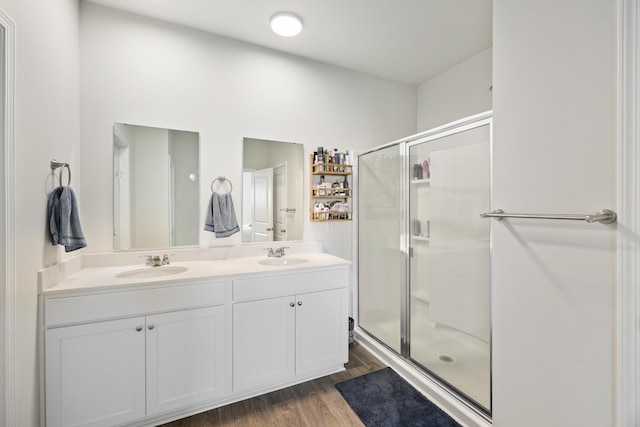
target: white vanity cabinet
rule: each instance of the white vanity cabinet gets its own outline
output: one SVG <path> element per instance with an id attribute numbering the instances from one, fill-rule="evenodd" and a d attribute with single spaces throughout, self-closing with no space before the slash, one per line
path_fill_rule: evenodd
<path id="1" fill-rule="evenodd" d="M 349 263 L 326 254 L 308 254 L 303 268 L 260 264 L 264 257 L 215 262 L 185 262 L 192 277 L 179 279 L 115 282 L 111 278 L 124 269 L 96 268 L 44 289 L 40 296 L 42 376 L 43 427 L 92 426 L 142 427 L 154 426 L 343 370 L 348 358 L 348 295 L 350 268 Z"/>
<path id="2" fill-rule="evenodd" d="M 198 403 L 211 401 L 225 394 L 224 370 L 225 366 L 224 283 L 218 283 L 62 298 L 45 299 L 45 370 L 46 426 L 114 426 Z M 110 312 L 114 315 L 139 313 L 147 315 L 114 320 L 99 320 Z M 185 294 L 178 298 L 176 293 Z M 178 309 L 191 306 L 196 308 Z"/>
<path id="3" fill-rule="evenodd" d="M 210 401 L 224 394 L 224 306 L 216 306 L 155 315 L 146 317 L 146 378 L 147 416 L 205 401 Z"/>
<path id="4" fill-rule="evenodd" d="M 46 359 L 46 427 L 69 426 L 110 426 L 140 418 L 145 416 L 145 344 L 144 317 L 133 318 L 57 328 L 45 332 Z"/>
<path id="5" fill-rule="evenodd" d="M 234 280 L 233 287 L 234 296 L 233 313 L 233 392 L 242 392 L 272 388 L 284 384 L 289 384 L 339 371 L 348 360 L 348 331 L 347 298 L 348 270 L 343 268 L 300 274 L 294 274 Z"/>

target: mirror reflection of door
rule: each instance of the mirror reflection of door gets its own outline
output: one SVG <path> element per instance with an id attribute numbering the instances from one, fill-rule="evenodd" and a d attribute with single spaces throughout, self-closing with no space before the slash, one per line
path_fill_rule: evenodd
<path id="1" fill-rule="evenodd" d="M 273 168 L 266 168 L 252 172 L 252 189 L 253 209 L 251 216 L 253 219 L 250 231 L 252 242 L 262 242 L 273 241 Z"/>
<path id="2" fill-rule="evenodd" d="M 284 164 L 277 166 L 274 170 L 274 176 L 273 180 L 274 186 L 274 196 L 273 198 L 275 202 L 274 211 L 275 224 L 274 227 L 274 241 L 283 241 L 287 240 L 287 169 L 286 161 Z"/>
<path id="3" fill-rule="evenodd" d="M 303 210 L 304 178 L 304 149 L 302 144 L 280 141 L 251 138 L 243 138 L 243 163 L 242 221 L 242 243 L 251 243 L 262 240 L 254 239 L 265 237 L 260 235 L 256 236 L 253 230 L 254 222 L 254 210 L 260 211 L 259 207 L 254 208 L 253 181 L 252 172 L 269 168 L 273 168 L 272 216 L 273 221 L 272 226 L 266 228 L 273 228 L 271 240 L 280 241 L 289 241 L 302 240 L 304 219 Z"/>

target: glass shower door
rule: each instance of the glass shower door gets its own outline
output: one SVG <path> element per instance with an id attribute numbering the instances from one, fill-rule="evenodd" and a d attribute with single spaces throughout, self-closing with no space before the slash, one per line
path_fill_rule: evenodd
<path id="1" fill-rule="evenodd" d="M 490 123 L 485 121 L 481 126 L 476 125 L 435 136 L 409 144 L 409 235 L 410 256 L 409 263 L 409 358 L 490 413 L 491 406 L 490 379 L 490 256 L 489 233 L 490 222 L 480 218 L 479 213 L 490 211 Z"/>
<path id="2" fill-rule="evenodd" d="M 401 307 L 406 281 L 404 252 L 406 252 L 405 245 L 401 239 L 405 215 L 403 196 L 403 154 L 404 146 L 396 145 L 360 155 L 358 161 L 358 266 L 359 285 L 358 290 L 358 323 L 361 328 L 399 354 L 401 350 Z"/>

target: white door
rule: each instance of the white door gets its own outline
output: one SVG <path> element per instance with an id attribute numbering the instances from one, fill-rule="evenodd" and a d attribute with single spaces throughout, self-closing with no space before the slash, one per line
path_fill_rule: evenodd
<path id="1" fill-rule="evenodd" d="M 342 365 L 348 361 L 348 330 L 347 297 L 346 288 L 298 295 L 296 299 L 296 375 L 310 374 Z"/>
<path id="2" fill-rule="evenodd" d="M 275 209 L 274 216 L 275 220 L 274 233 L 274 241 L 283 241 L 287 240 L 287 217 L 287 165 L 284 163 L 274 169 L 274 200 Z"/>
<path id="3" fill-rule="evenodd" d="M 224 306 L 219 306 L 146 316 L 147 384 L 147 415 L 154 414 L 216 398 L 224 393 Z"/>
<path id="4" fill-rule="evenodd" d="M 68 426 L 110 426 L 145 417 L 145 341 L 144 318 L 138 317 L 46 330 L 45 337 L 46 423 L 47 427 Z"/>
<path id="5" fill-rule="evenodd" d="M 278 384 L 294 377 L 295 337 L 295 299 L 292 295 L 283 297 L 233 304 L 233 392 L 255 389 L 265 386 Z"/>
<path id="6" fill-rule="evenodd" d="M 252 215 L 253 221 L 251 230 L 252 242 L 260 242 L 273 241 L 273 168 L 267 168 L 253 172 L 252 178 L 253 198 L 253 210 Z"/>

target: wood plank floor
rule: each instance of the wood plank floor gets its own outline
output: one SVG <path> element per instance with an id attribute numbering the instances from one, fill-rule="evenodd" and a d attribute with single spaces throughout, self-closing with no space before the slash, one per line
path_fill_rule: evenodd
<path id="1" fill-rule="evenodd" d="M 182 427 L 235 426 L 241 427 L 290 426 L 328 427 L 333 426 L 364 426 L 334 386 L 335 384 L 364 374 L 382 369 L 384 365 L 356 343 L 349 353 L 349 362 L 345 365 L 346 371 L 335 374 L 226 406 L 166 424 L 163 427 Z"/>

